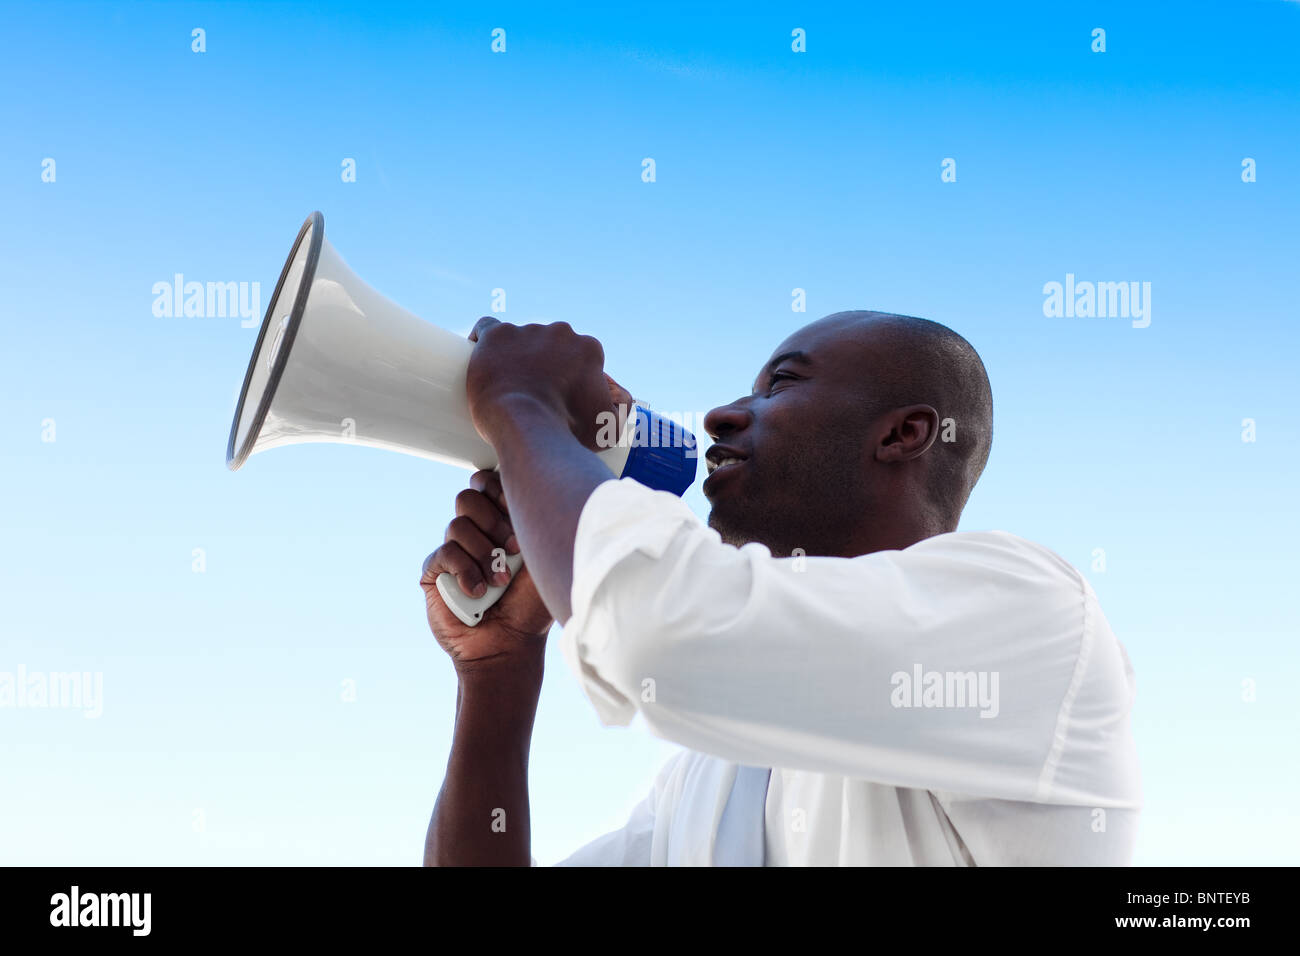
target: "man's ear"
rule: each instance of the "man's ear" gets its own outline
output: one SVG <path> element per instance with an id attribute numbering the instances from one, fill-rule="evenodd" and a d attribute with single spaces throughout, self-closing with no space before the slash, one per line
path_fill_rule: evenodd
<path id="1" fill-rule="evenodd" d="M 928 451 L 938 436 L 939 415 L 932 406 L 922 404 L 908 406 L 896 409 L 886 415 L 883 420 L 883 434 L 875 450 L 875 459 L 880 462 L 893 463 L 916 459 Z"/>

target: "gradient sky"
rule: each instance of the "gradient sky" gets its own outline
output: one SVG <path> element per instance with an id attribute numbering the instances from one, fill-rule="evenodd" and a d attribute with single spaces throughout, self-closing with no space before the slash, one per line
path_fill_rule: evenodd
<path id="1" fill-rule="evenodd" d="M 1300 678 L 1296 592 L 1300 197 L 1300 2 L 858 5 L 531 9 L 516 5 L 8 4 L 0 37 L 0 321 L 0 457 L 0 670 L 102 672 L 103 716 L 66 709 L 0 708 L 0 862 L 47 864 L 416 863 L 446 760 L 455 699 L 454 672 L 427 630 L 417 578 L 423 557 L 438 545 L 465 472 L 384 451 L 305 445 L 256 457 L 237 475 L 223 467 L 230 416 L 256 332 L 232 318 L 156 318 L 152 285 L 169 280 L 260 282 L 263 309 L 301 220 L 320 208 L 332 243 L 367 282 L 424 318 L 463 332 L 504 287 L 509 321 L 567 321 L 604 341 L 610 373 L 661 410 L 704 411 L 745 391 L 773 346 L 803 322 L 843 308 L 874 308 L 931 317 L 964 333 L 985 357 L 997 401 L 994 453 L 961 527 L 1007 529 L 1050 546 L 1087 573 L 1138 674 L 1135 725 L 1147 798 L 1136 863 L 1295 863 L 1300 846 L 1294 691 Z M 601 729 L 553 640 L 531 759 L 534 854 L 546 864 L 621 823 L 673 747 L 643 729 Z M 1081 280 L 1151 282 L 1152 323 L 1043 316 L 1043 285 L 1071 273 Z M 807 290 L 807 314 L 791 312 L 791 289 Z M 790 51 L 793 28 L 807 30 L 807 53 Z M 957 182 L 940 182 L 941 161 L 956 159 Z M 495 27 L 507 30 L 506 53 L 489 50 Z M 193 28 L 206 30 L 206 53 L 191 52 Z M 1106 53 L 1090 51 L 1095 27 L 1106 29 Z M 356 160 L 357 182 L 341 182 L 343 159 Z M 641 181 L 643 158 L 655 158 L 657 181 Z M 1241 181 L 1245 157 L 1256 160 L 1257 182 Z M 697 482 L 686 501 L 707 515 Z"/>

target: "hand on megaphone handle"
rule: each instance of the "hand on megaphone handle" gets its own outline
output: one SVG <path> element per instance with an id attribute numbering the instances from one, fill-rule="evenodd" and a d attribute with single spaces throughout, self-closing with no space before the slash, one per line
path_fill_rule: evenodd
<path id="1" fill-rule="evenodd" d="M 495 471 L 478 471 L 471 478 L 471 487 L 458 493 L 455 504 L 456 516 L 447 527 L 444 544 L 426 558 L 420 581 L 425 594 L 429 623 L 436 638 L 457 666 L 482 666 L 490 662 L 511 664 L 521 655 L 531 657 L 533 646 L 544 641 L 553 619 L 541 599 L 526 568 L 521 568 L 512 582 L 497 569 L 506 566 L 502 555 L 518 553 L 499 476 Z M 446 605 L 436 585 L 439 574 L 450 572 L 463 592 L 476 596 L 483 593 L 488 583 L 510 584 L 499 601 L 487 611 L 476 628 L 465 625 Z"/>
<path id="2" fill-rule="evenodd" d="M 565 323 L 517 328 L 487 316 L 478 321 L 468 337 L 479 345 L 472 357 L 467 386 L 472 416 L 481 435 L 491 443 L 494 424 L 508 422 L 513 410 L 549 409 L 556 419 L 595 450 L 594 434 L 599 412 L 613 410 L 622 422 L 634 403 L 629 392 L 602 371 L 603 350 L 595 339 L 578 335 Z M 515 546 L 504 556 L 500 545 L 492 552 L 485 539 L 461 514 L 448 530 L 448 543 L 426 563 L 426 579 L 432 579 L 436 591 L 429 592 L 430 620 L 436 634 L 457 633 L 494 619 L 487 616 L 500 599 L 513 604 L 509 595 L 524 588 L 537 594 Z M 495 472 L 479 472 L 474 478 L 487 492 L 505 520 L 509 519 L 499 476 Z M 573 408 L 575 395 L 580 409 L 584 402 L 599 409 L 589 417 Z M 487 522 L 496 520 L 479 505 L 475 514 Z M 590 420 L 592 435 L 576 423 Z M 565 372 L 547 373 L 546 367 L 556 365 Z M 517 584 L 508 577 L 515 570 Z M 472 556 L 480 555 L 477 568 Z M 601 395 L 592 402 L 593 391 Z"/>
<path id="3" fill-rule="evenodd" d="M 478 344 L 471 356 L 466 382 L 472 420 L 480 433 L 490 444 L 508 409 L 504 406 L 512 397 L 529 396 L 568 422 L 575 435 L 589 448 L 596 449 L 601 413 L 613 411 L 617 415 L 625 405 L 629 413 L 633 400 L 631 394 L 603 371 L 604 351 L 597 338 L 576 333 L 566 322 L 515 327 L 488 316 L 477 321 L 468 338 Z"/>

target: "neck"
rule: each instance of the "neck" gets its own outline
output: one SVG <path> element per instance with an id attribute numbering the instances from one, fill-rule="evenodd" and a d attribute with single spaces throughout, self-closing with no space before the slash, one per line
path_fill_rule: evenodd
<path id="1" fill-rule="evenodd" d="M 905 515 L 896 513 L 882 520 L 875 520 L 853 529 L 844 541 L 836 543 L 831 550 L 820 552 L 826 556 L 853 557 L 882 551 L 903 550 L 923 540 L 956 530 L 950 523 L 930 514 L 913 514 Z M 874 514 L 889 514 L 888 509 L 873 510 Z"/>

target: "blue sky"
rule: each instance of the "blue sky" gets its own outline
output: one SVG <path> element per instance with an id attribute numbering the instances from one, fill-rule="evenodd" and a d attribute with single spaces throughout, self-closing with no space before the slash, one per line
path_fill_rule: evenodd
<path id="1" fill-rule="evenodd" d="M 1281 863 L 1296 859 L 1297 613 L 1297 238 L 1300 215 L 1300 3 L 952 5 L 655 5 L 630 11 L 321 4 L 13 4 L 0 37 L 0 310 L 5 346 L 0 352 L 0 670 L 102 672 L 102 716 L 65 709 L 0 708 L 0 860 L 16 863 L 416 863 L 447 755 L 455 695 L 454 673 L 427 630 L 416 580 L 423 557 L 438 544 L 465 473 L 382 451 L 306 445 L 256 457 L 237 475 L 223 467 L 229 421 L 255 333 L 232 318 L 156 318 L 152 285 L 169 280 L 260 282 L 264 307 L 299 223 L 320 208 L 332 242 L 365 280 L 420 316 L 465 331 L 503 287 L 513 322 L 566 320 L 603 340 L 610 372 L 660 409 L 704 411 L 744 391 L 775 344 L 803 322 L 842 308 L 875 308 L 932 317 L 967 335 L 989 365 L 997 407 L 994 452 L 962 527 L 1008 529 L 1052 547 L 1088 574 L 1139 675 L 1135 721 L 1147 799 L 1137 863 Z M 643 731 L 601 729 L 553 645 L 531 758 L 535 855 L 549 863 L 622 821 L 672 747 Z M 1043 285 L 1066 278 L 1151 283 L 1151 322 L 1043 316 Z M 807 53 L 790 51 L 793 28 L 807 30 Z M 806 289 L 807 314 L 791 312 L 793 288 Z M 496 27 L 506 29 L 506 53 L 489 49 Z M 205 29 L 206 53 L 192 52 L 192 29 Z M 1242 159 L 1255 159 L 1257 181 L 1242 182 Z M 957 181 L 940 181 L 944 159 L 956 160 Z M 1106 52 L 1090 50 L 1096 27 L 1106 29 Z M 698 483 L 686 499 L 704 517 Z"/>

